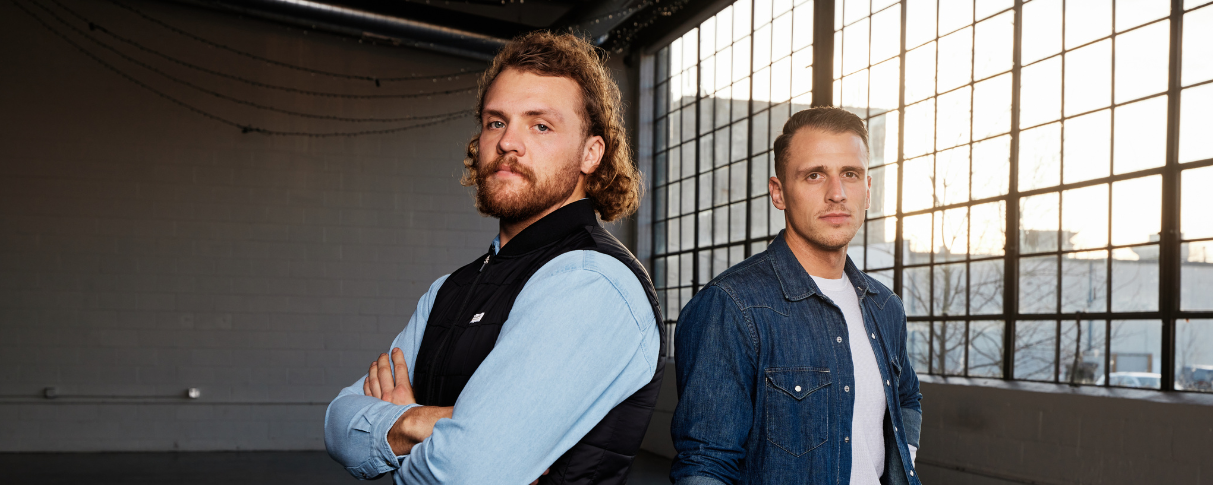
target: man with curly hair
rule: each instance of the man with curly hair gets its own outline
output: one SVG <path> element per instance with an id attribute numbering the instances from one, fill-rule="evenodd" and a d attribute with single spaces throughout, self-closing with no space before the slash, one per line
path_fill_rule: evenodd
<path id="1" fill-rule="evenodd" d="M 462 183 L 476 188 L 475 204 L 480 213 L 498 219 L 500 231 L 485 255 L 433 283 L 405 328 L 358 382 L 339 392 L 325 415 L 325 438 L 329 454 L 359 479 L 391 474 L 396 483 L 529 483 L 624 483 L 651 416 L 663 372 L 660 356 L 666 341 L 653 285 L 633 255 L 599 225 L 595 213 L 605 222 L 629 215 L 639 205 L 639 174 L 632 162 L 622 120 L 620 94 L 597 49 L 576 36 L 536 32 L 508 42 L 481 78 L 477 111 L 481 132 L 469 142 Z"/>

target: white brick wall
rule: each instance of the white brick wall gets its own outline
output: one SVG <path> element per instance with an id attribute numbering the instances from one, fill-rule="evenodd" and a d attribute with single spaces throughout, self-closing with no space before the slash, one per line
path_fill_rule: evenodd
<path id="1" fill-rule="evenodd" d="M 350 138 L 307 139 L 246 134 L 190 113 L 123 80 L 43 30 L 10 3 L 0 4 L 0 155 L 0 396 L 0 451 L 321 449 L 324 404 L 361 373 L 402 327 L 431 281 L 483 253 L 496 231 L 495 221 L 476 215 L 467 191 L 458 184 L 463 149 L 475 126 L 469 118 L 400 134 Z M 482 64 L 421 51 L 377 46 L 169 3 L 137 2 L 139 8 L 181 28 L 276 59 L 343 72 L 406 75 L 482 68 Z M 186 41 L 104 2 L 66 2 L 105 27 L 191 61 L 253 79 L 314 90 L 378 93 L 472 85 L 474 80 L 375 87 L 275 68 Z M 226 94 L 299 111 L 355 116 L 394 116 L 450 112 L 472 107 L 475 93 L 410 100 L 335 100 L 267 91 L 178 68 L 149 56 L 147 62 Z M 267 128 L 318 131 L 388 126 L 303 120 L 241 107 L 175 85 L 107 54 L 105 58 L 153 86 L 217 114 Z M 111 402 L 66 398 L 51 401 L 32 398 L 51 385 L 64 394 L 175 396 L 192 386 L 202 389 L 202 399 L 160 398 Z"/>

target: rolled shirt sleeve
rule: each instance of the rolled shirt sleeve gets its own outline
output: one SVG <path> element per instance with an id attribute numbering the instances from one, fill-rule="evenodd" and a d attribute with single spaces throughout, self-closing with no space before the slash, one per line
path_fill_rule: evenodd
<path id="1" fill-rule="evenodd" d="M 532 276 L 517 297 L 495 345 L 464 388 L 455 405 L 452 418 L 438 420 L 431 436 L 416 446 L 408 456 L 394 457 L 386 443 L 386 433 L 408 406 L 368 403 L 361 396 L 361 380 L 343 391 L 330 407 L 326 423 L 326 438 L 331 454 L 357 477 L 372 477 L 391 471 L 395 483 L 530 483 L 595 426 L 611 409 L 652 380 L 661 344 L 653 310 L 638 279 L 620 261 L 594 251 L 572 251 L 553 259 Z M 404 349 L 411 372 L 440 279 L 419 304 L 418 311 L 394 344 Z M 342 440 L 329 440 L 331 427 Z M 370 429 L 359 436 L 357 426 Z"/>
<path id="2" fill-rule="evenodd" d="M 330 456 L 340 463 L 354 476 L 361 479 L 370 479 L 397 469 L 399 458 L 395 456 L 387 442 L 387 433 L 403 413 L 416 405 L 400 406 L 364 395 L 362 385 L 366 377 L 365 373 L 352 385 L 341 390 L 325 413 L 325 444 Z M 436 294 L 449 275 L 438 278 L 419 301 L 416 309 L 405 328 L 396 337 L 389 348 L 401 348 L 408 366 L 411 382 L 415 360 Z M 374 357 L 368 355 L 367 366 Z"/>

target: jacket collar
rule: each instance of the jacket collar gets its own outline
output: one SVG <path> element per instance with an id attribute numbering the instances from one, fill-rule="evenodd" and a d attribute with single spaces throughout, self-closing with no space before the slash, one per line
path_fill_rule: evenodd
<path id="1" fill-rule="evenodd" d="M 521 255 L 555 242 L 578 230 L 585 230 L 586 226 L 598 226 L 592 203 L 589 199 L 582 199 L 575 202 L 568 204 L 545 216 L 524 229 L 507 243 L 497 254 L 504 257 Z M 498 245 L 496 239 L 492 249 Z"/>
<path id="2" fill-rule="evenodd" d="M 785 230 L 780 232 L 767 250 L 768 256 L 781 287 L 785 298 L 791 301 L 801 300 L 821 292 L 815 282 L 799 262 L 786 242 Z M 852 284 L 864 293 L 875 294 L 879 291 L 873 287 L 873 282 L 855 266 L 851 258 L 847 256 L 844 268 L 844 272 Z"/>

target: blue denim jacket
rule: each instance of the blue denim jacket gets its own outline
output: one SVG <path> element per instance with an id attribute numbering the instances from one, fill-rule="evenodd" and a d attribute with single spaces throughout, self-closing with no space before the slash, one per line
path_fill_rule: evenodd
<path id="1" fill-rule="evenodd" d="M 793 254 L 781 233 L 768 249 L 727 270 L 705 286 L 681 312 L 675 335 L 678 403 L 672 422 L 672 437 L 677 453 L 670 476 L 678 485 L 727 483 L 762 484 L 848 484 L 850 479 L 852 414 L 854 393 L 843 390 L 855 384 L 847 327 L 841 310 L 821 292 Z M 866 330 L 876 336 L 871 342 L 882 377 L 887 380 L 885 430 L 886 465 L 881 482 L 887 484 L 920 485 L 907 445 L 918 446 L 921 423 L 919 382 L 906 353 L 906 323 L 902 301 L 886 287 L 858 270 L 848 257 L 844 272 L 855 285 Z"/>

